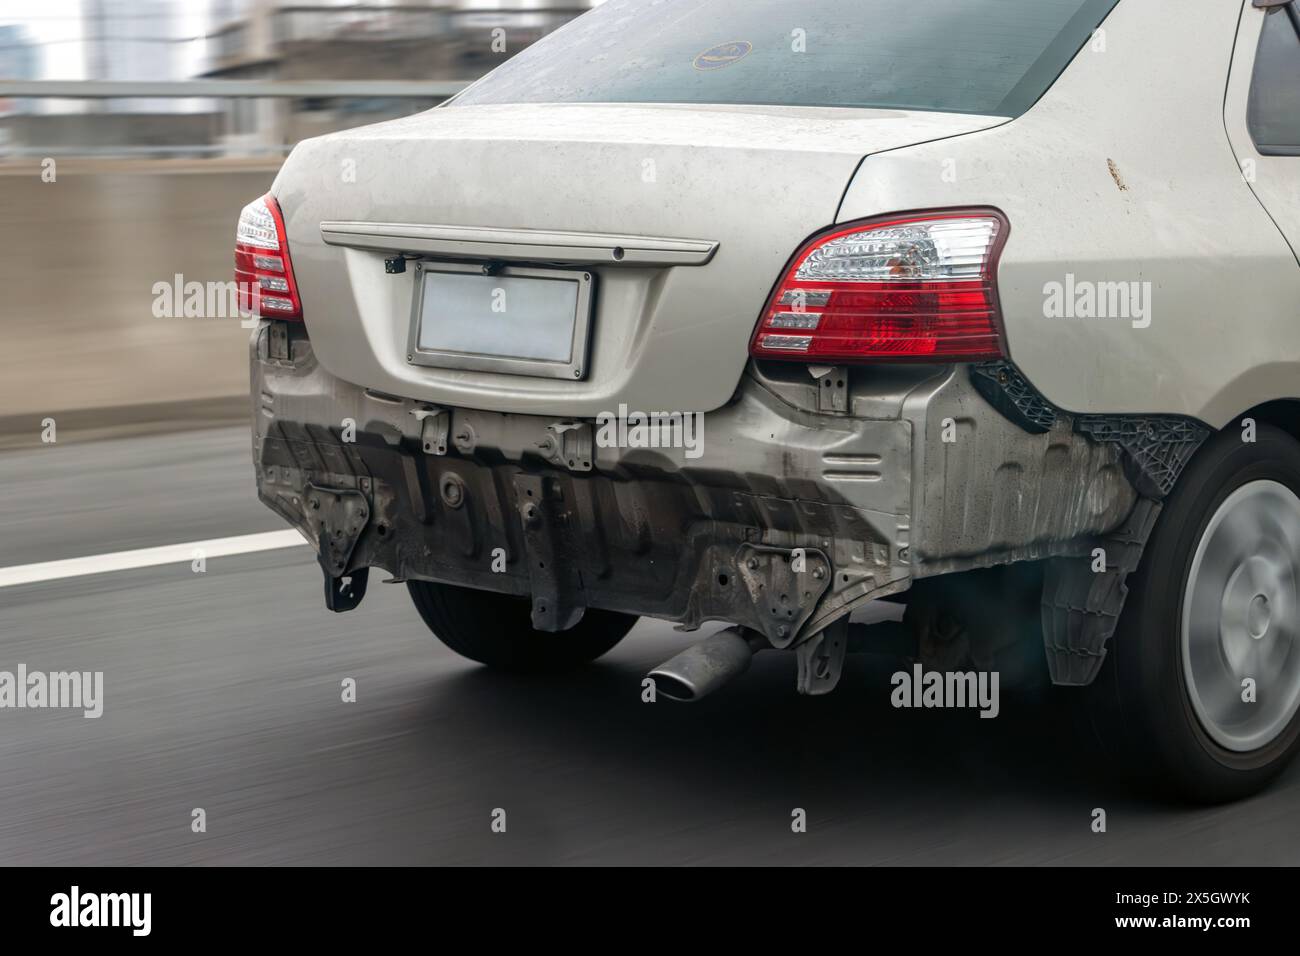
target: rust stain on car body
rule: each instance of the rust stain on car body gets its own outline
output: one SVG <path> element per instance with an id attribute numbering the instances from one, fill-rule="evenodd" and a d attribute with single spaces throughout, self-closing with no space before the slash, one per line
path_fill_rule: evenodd
<path id="1" fill-rule="evenodd" d="M 1112 178 L 1121 192 L 1128 191 L 1128 187 L 1121 176 L 1117 166 L 1113 159 L 1108 158 L 1107 161 L 1108 170 Z"/>

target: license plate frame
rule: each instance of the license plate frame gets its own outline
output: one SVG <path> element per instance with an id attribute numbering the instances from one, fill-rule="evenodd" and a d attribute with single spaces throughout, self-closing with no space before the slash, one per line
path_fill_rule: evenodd
<path id="1" fill-rule="evenodd" d="M 587 376 L 587 346 L 591 328 L 594 296 L 594 277 L 589 270 L 504 266 L 487 273 L 483 264 L 418 260 L 414 264 L 414 283 L 407 349 L 407 361 L 415 365 L 436 368 L 483 371 L 534 377 L 556 378 L 579 382 Z M 424 335 L 425 321 L 457 322 L 456 316 L 431 314 L 426 310 L 431 286 L 438 281 L 435 277 L 447 275 L 465 277 L 467 281 L 448 284 L 443 291 L 450 291 L 453 284 L 465 290 L 495 282 L 503 289 L 508 284 L 516 289 L 523 288 L 517 280 L 564 282 L 574 284 L 574 315 L 568 342 L 568 358 L 505 354 L 500 352 L 443 348 L 430 345 Z M 556 334 L 549 344 L 554 347 L 562 347 L 563 337 Z M 469 283 L 472 278 L 480 279 L 483 283 Z M 508 306 L 500 315 L 509 316 Z"/>

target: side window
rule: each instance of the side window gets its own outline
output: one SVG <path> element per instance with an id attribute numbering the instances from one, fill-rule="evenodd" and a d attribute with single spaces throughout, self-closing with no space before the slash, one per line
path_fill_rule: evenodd
<path id="1" fill-rule="evenodd" d="M 1268 11 L 1256 56 L 1248 107 L 1248 121 L 1250 132 L 1259 152 L 1264 155 L 1300 156 L 1300 25 L 1300 16 L 1294 16 L 1294 11 L 1279 7 Z"/>

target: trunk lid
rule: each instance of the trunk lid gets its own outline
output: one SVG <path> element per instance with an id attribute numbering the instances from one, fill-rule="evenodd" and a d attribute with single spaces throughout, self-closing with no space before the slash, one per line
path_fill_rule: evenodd
<path id="1" fill-rule="evenodd" d="M 802 107 L 551 104 L 439 108 L 410 118 L 305 141 L 294 150 L 272 188 L 285 214 L 292 260 L 315 353 L 328 372 L 367 388 L 430 402 L 498 411 L 579 417 L 619 411 L 711 411 L 730 399 L 746 364 L 748 340 L 767 297 L 793 252 L 807 236 L 835 222 L 840 201 L 862 158 L 872 153 L 975 131 L 1005 122 L 1005 118 L 925 112 Z M 407 351 L 416 270 L 386 275 L 383 259 L 400 251 L 447 259 L 573 265 L 595 275 L 594 307 L 583 379 L 576 381 L 410 364 Z"/>

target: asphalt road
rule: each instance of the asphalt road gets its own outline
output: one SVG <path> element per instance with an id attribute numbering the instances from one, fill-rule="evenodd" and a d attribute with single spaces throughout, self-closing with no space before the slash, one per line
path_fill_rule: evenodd
<path id="1" fill-rule="evenodd" d="M 0 710 L 0 864 L 467 864 L 471 863 L 1300 864 L 1300 765 L 1254 801 L 1213 809 L 1169 808 L 1129 794 L 1078 756 L 1078 742 L 1049 705 L 1004 695 L 1001 717 L 980 721 L 973 712 L 897 711 L 889 705 L 891 661 L 856 657 L 837 692 L 816 700 L 796 696 L 792 656 L 764 654 L 736 685 L 697 705 L 640 702 L 642 673 L 694 639 L 657 623 L 644 623 L 598 664 L 564 677 L 533 680 L 494 674 L 452 655 L 425 630 L 402 587 L 376 584 L 358 611 L 336 616 L 323 608 L 319 572 L 306 548 L 210 560 L 205 573 L 171 565 L 0 589 L 0 669 L 104 671 L 104 716 L 57 710 Z M 0 567 L 279 529 L 282 525 L 254 499 L 246 431 L 224 429 L 0 453 Z M 808 832 L 791 833 L 792 809 L 807 811 Z M 1107 833 L 1089 829 L 1095 807 L 1108 811 Z M 340 699 L 345 678 L 356 679 L 356 703 Z M 206 833 L 191 831 L 193 809 L 206 811 Z M 506 832 L 491 832 L 493 810 L 505 810 Z"/>

